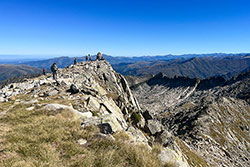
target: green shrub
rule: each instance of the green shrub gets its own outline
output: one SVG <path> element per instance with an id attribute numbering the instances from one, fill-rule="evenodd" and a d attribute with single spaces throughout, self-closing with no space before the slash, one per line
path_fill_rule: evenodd
<path id="1" fill-rule="evenodd" d="M 131 116 L 131 121 L 132 119 L 133 124 L 135 124 L 135 125 L 141 121 L 141 115 L 135 112 L 133 112 Z"/>

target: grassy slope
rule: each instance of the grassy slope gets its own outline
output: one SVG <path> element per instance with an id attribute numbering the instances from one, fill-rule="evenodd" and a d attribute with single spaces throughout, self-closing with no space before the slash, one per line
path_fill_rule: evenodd
<path id="1" fill-rule="evenodd" d="M 123 133 L 115 134 L 114 136 L 116 140 L 105 139 L 96 136 L 98 129 L 94 127 L 81 128 L 79 120 L 75 119 L 72 113 L 67 111 L 53 112 L 49 112 L 42 110 L 40 106 L 36 105 L 35 109 L 31 111 L 27 111 L 26 108 L 32 105 L 17 104 L 15 106 L 12 101 L 5 103 L 0 103 L 0 113 L 7 111 L 6 115 L 0 115 L 0 135 L 0 167 L 50 167 L 93 167 L 133 167 L 153 167 L 160 166 L 160 162 L 155 153 L 148 150 L 147 147 L 140 145 L 131 145 L 128 141 L 128 137 Z M 77 141 L 80 139 L 85 139 L 89 142 L 84 146 L 80 146 Z M 64 104 L 69 102 L 60 102 Z"/>

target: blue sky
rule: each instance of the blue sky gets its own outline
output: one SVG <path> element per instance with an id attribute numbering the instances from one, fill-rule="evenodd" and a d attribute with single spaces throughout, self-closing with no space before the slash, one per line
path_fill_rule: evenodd
<path id="1" fill-rule="evenodd" d="M 155 55 L 177 54 L 192 53 L 205 53 L 224 52 L 229 53 L 250 52 L 250 0 L 156 0 L 152 1 L 140 0 L 108 0 L 104 1 L 94 0 L 0 0 L 0 54 L 31 55 L 37 55 L 38 58 L 53 55 L 84 55 L 89 53 L 94 54 L 99 51 L 108 54 L 116 56 L 132 56 Z"/>

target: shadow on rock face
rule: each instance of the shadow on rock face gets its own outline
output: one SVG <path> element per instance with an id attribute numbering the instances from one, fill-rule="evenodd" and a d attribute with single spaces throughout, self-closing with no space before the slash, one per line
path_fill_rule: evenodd
<path id="1" fill-rule="evenodd" d="M 98 126 L 100 130 L 101 133 L 106 134 L 113 134 L 113 132 L 112 128 L 109 123 L 101 123 L 103 124 L 99 124 Z"/>

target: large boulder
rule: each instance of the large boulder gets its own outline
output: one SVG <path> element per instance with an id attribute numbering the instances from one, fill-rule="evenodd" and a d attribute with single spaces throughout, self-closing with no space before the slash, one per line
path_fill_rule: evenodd
<path id="1" fill-rule="evenodd" d="M 143 135 L 142 131 L 131 126 L 127 129 L 126 133 L 129 135 L 129 136 L 133 142 L 140 142 L 146 144 L 148 144 L 148 140 L 144 134 Z"/>
<path id="2" fill-rule="evenodd" d="M 95 125 L 99 127 L 101 132 L 105 134 L 111 134 L 120 131 L 124 130 L 124 128 L 123 128 L 115 115 L 116 114 L 108 114 L 97 117 L 94 117 L 86 119 L 83 119 L 82 126 L 83 127 L 88 126 Z"/>
<path id="3" fill-rule="evenodd" d="M 146 130 L 152 135 L 154 135 L 158 133 L 162 132 L 163 128 L 162 124 L 158 121 L 156 120 L 148 120 L 147 124 L 146 125 Z"/>
<path id="4" fill-rule="evenodd" d="M 73 84 L 70 86 L 70 90 L 69 91 L 73 94 L 75 94 L 79 92 L 79 90 L 76 85 Z"/>
<path id="5" fill-rule="evenodd" d="M 172 147 L 170 146 L 174 144 L 174 139 L 171 133 L 166 130 L 165 130 L 159 135 L 158 140 L 159 142 L 165 146 Z"/>
<path id="6" fill-rule="evenodd" d="M 174 151 L 174 150 L 168 148 L 164 148 L 158 156 L 158 157 L 164 165 L 174 167 L 189 167 L 189 165 L 187 161 L 185 159 L 182 153 L 178 151 Z"/>
<path id="7" fill-rule="evenodd" d="M 60 104 L 49 104 L 45 105 L 42 109 L 49 111 L 54 111 L 67 110 L 74 113 L 77 118 L 81 118 L 84 119 L 89 118 L 93 116 L 91 112 L 80 112 L 76 110 L 71 106 L 68 106 Z"/>

